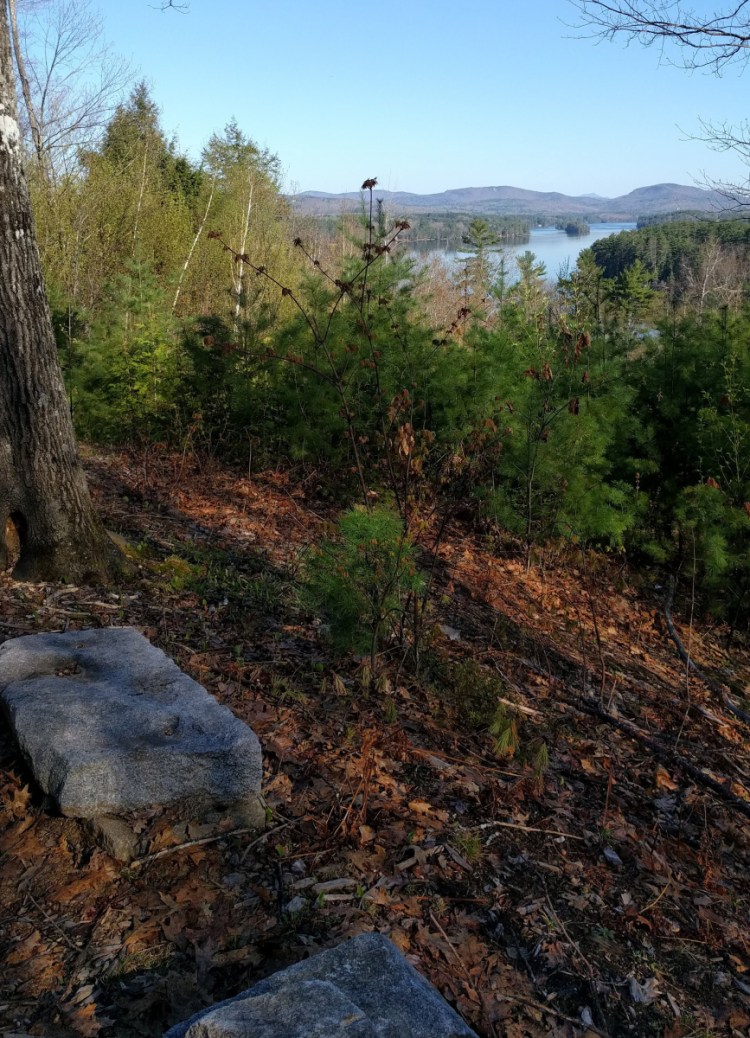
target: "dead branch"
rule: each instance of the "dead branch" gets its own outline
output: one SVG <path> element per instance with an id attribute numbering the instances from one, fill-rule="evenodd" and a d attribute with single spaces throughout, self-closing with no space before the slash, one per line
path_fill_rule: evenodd
<path id="1" fill-rule="evenodd" d="M 701 681 L 716 695 L 720 698 L 726 709 L 746 723 L 750 723 L 750 714 L 737 705 L 727 694 L 720 684 L 709 677 L 697 666 L 685 648 L 676 629 L 671 612 L 675 590 L 675 577 L 670 575 L 663 606 L 663 610 L 668 632 L 688 670 L 692 670 Z"/>
<path id="2" fill-rule="evenodd" d="M 587 697 L 575 700 L 563 698 L 567 705 L 580 712 L 594 716 L 619 729 L 650 750 L 657 759 L 663 760 L 686 773 L 699 784 L 710 790 L 740 813 L 750 818 L 750 802 L 734 794 L 728 786 L 713 778 L 700 768 L 693 764 L 671 747 L 646 733 L 631 721 L 613 715 L 604 709 L 594 700 Z"/>

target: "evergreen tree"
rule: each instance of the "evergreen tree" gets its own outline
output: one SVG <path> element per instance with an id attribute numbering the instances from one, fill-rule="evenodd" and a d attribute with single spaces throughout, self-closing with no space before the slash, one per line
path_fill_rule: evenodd
<path id="1" fill-rule="evenodd" d="M 628 330 L 632 330 L 645 316 L 654 298 L 654 292 L 650 284 L 651 276 L 639 258 L 615 277 L 610 285 L 607 297 L 616 316 Z"/>
<path id="2" fill-rule="evenodd" d="M 464 273 L 470 298 L 469 302 L 477 317 L 486 317 L 494 278 L 490 254 L 491 249 L 501 241 L 501 235 L 491 227 L 487 220 L 477 217 L 469 224 L 467 232 L 462 235 L 462 243 L 470 254 L 467 260 Z"/>
<path id="3" fill-rule="evenodd" d="M 564 328 L 560 332 L 540 326 L 538 318 L 527 317 L 523 308 L 531 298 L 527 288 L 515 313 L 507 314 L 501 341 L 496 341 L 493 353 L 498 359 L 495 376 L 504 398 L 502 422 L 506 428 L 489 505 L 500 525 L 523 538 L 529 558 L 532 545 L 557 536 L 620 546 L 637 513 L 638 496 L 614 474 L 611 453 L 627 411 L 631 394 L 623 380 L 601 361 L 601 350 L 585 331 L 574 338 Z M 533 263 L 527 263 L 527 271 L 533 271 Z"/>
<path id="4" fill-rule="evenodd" d="M 76 345 L 76 362 L 69 374 L 68 382 L 78 431 L 88 440 L 120 443 L 169 438 L 177 433 L 182 418 L 180 390 L 187 373 L 178 345 L 177 329 L 170 317 L 164 294 L 153 274 L 144 263 L 133 261 L 124 273 L 117 276 L 107 290 L 98 314 L 85 338 Z"/>

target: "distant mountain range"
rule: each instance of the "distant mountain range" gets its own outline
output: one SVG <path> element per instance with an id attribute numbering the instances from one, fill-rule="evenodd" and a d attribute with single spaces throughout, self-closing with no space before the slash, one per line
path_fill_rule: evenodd
<path id="1" fill-rule="evenodd" d="M 376 190 L 374 195 L 398 212 L 446 212 L 527 216 L 546 216 L 571 215 L 595 217 L 605 220 L 634 220 L 641 217 L 685 211 L 711 212 L 726 208 L 726 201 L 718 192 L 691 186 L 665 183 L 635 189 L 624 196 L 606 198 L 593 194 L 571 196 L 556 192 L 542 192 L 507 186 L 459 188 L 431 194 Z M 289 197 L 296 209 L 302 213 L 318 215 L 338 215 L 343 211 L 359 209 L 360 192 L 334 194 L 317 191 L 307 191 Z"/>

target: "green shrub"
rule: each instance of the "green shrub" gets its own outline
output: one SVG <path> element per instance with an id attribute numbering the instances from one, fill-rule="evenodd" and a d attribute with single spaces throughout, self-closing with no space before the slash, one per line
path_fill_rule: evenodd
<path id="1" fill-rule="evenodd" d="M 148 265 L 134 262 L 109 287 L 99 313 L 85 338 L 74 344 L 67 376 L 77 430 L 83 436 L 96 442 L 122 443 L 169 436 L 175 428 L 182 375 L 175 323 L 171 316 L 164 293 Z"/>
<path id="2" fill-rule="evenodd" d="M 306 566 L 305 597 L 309 605 L 324 616 L 330 627 L 331 638 L 338 651 L 369 652 L 374 662 L 379 645 L 387 635 L 400 628 L 409 596 L 418 593 L 424 584 L 417 568 L 413 546 L 398 515 L 388 505 L 379 505 L 369 510 L 357 506 L 340 519 L 335 537 L 321 545 L 311 556 Z"/>

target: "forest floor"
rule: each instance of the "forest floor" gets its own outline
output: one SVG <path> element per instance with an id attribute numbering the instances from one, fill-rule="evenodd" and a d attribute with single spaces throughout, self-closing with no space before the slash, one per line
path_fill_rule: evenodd
<path id="1" fill-rule="evenodd" d="M 483 1037 L 663 1035 L 670 1036 L 750 1035 L 750 725 L 727 710 L 722 688 L 747 709 L 750 651 L 737 641 L 728 649 L 725 630 L 690 617 L 690 603 L 677 600 L 674 616 L 683 641 L 711 683 L 687 671 L 665 627 L 662 590 L 643 584 L 618 561 L 564 549 L 537 561 L 531 570 L 480 532 L 456 523 L 437 552 L 433 601 L 419 676 L 394 659 L 383 664 L 376 692 L 366 690 L 361 659 L 333 657 L 319 620 L 304 611 L 294 593 L 307 548 L 325 532 L 335 510 L 320 500 L 315 483 L 274 471 L 249 478 L 154 448 L 142 453 L 88 453 L 86 469 L 106 525 L 126 540 L 139 568 L 127 587 L 116 589 L 18 583 L 0 576 L 0 640 L 35 632 L 133 624 L 256 731 L 263 746 L 268 828 L 196 844 L 200 830 L 158 830 L 148 859 L 124 867 L 91 846 L 78 822 L 47 813 L 3 727 L 0 739 L 0 1034 L 160 1036 L 169 1025 L 299 959 L 367 930 L 386 934 Z M 518 750 L 509 757 L 487 729 L 500 697 L 506 702 L 506 732 L 517 729 Z"/>

